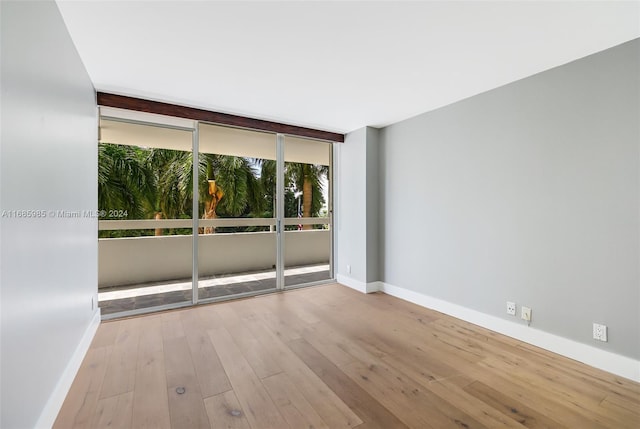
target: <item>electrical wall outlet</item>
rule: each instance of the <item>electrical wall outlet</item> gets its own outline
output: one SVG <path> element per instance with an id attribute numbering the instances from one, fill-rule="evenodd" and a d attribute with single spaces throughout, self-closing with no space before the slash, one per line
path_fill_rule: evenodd
<path id="1" fill-rule="evenodd" d="M 600 341 L 607 342 L 607 326 L 601 324 L 593 323 L 593 338 Z"/>
<path id="2" fill-rule="evenodd" d="M 350 274 L 351 274 L 351 265 L 347 264 L 346 267 L 347 273 Z"/>
<path id="3" fill-rule="evenodd" d="M 526 321 L 529 322 L 531 321 L 531 315 L 532 311 L 531 308 L 523 306 L 521 308 L 521 318 Z"/>
<path id="4" fill-rule="evenodd" d="M 516 314 L 516 303 L 514 302 L 507 302 L 506 306 L 507 310 L 507 314 L 515 316 Z"/>

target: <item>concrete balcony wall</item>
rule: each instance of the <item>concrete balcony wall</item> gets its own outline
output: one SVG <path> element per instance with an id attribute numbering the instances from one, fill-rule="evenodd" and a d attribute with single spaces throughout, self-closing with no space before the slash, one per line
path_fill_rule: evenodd
<path id="1" fill-rule="evenodd" d="M 99 239 L 99 288 L 192 278 L 192 236 L 188 236 L 159 236 L 107 239 Z M 276 235 L 272 232 L 259 232 L 255 233 L 245 233 L 201 235 L 199 239 L 199 271 L 200 277 L 233 273 L 240 273 L 273 268 L 276 262 Z M 285 267 L 304 265 L 330 263 L 330 230 L 310 230 L 308 231 L 285 231 Z"/>

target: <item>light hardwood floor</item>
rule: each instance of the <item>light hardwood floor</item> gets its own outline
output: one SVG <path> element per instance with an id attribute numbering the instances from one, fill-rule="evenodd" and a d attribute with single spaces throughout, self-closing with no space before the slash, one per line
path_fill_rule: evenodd
<path id="1" fill-rule="evenodd" d="M 364 295 L 339 285 L 327 285 L 249 299 L 102 323 L 56 421 L 55 428 L 267 428 L 271 429 L 300 428 L 483 428 L 640 428 L 640 385 L 459 320 L 383 294 Z"/>

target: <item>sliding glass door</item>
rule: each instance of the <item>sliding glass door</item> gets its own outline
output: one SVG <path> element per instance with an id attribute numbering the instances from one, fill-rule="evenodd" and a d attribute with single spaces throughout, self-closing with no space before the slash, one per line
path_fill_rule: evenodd
<path id="1" fill-rule="evenodd" d="M 99 146 L 99 304 L 104 316 L 115 317 L 236 297 L 247 296 L 315 283 L 332 279 L 331 182 L 331 143 L 204 123 L 191 123 L 192 127 L 155 122 L 103 116 L 100 123 L 101 135 Z"/>
<path id="2" fill-rule="evenodd" d="M 199 176 L 198 268 L 198 301 L 231 296 L 244 296 L 276 290 L 277 245 L 276 222 L 276 187 L 277 183 L 276 160 L 276 136 L 272 134 L 207 124 L 199 124 Z"/>
<path id="3" fill-rule="evenodd" d="M 98 275 L 98 296 L 102 314 L 131 314 L 153 308 L 160 309 L 189 304 L 191 300 L 192 282 L 192 195 L 186 183 L 191 175 L 193 131 L 174 126 L 139 123 L 102 117 L 100 124 L 101 135 L 98 150 L 98 212 L 99 220 L 98 243 L 99 254 Z"/>
<path id="4" fill-rule="evenodd" d="M 331 255 L 331 223 L 332 206 L 331 189 L 331 144 L 308 139 L 286 136 L 284 140 L 285 179 L 284 248 L 284 284 L 285 288 L 328 280 L 332 278 Z"/>

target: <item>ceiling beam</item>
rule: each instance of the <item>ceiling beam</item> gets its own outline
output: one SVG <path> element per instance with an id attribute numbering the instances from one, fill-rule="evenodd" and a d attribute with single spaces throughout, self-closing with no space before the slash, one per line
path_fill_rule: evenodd
<path id="1" fill-rule="evenodd" d="M 97 92 L 97 104 L 101 106 L 126 109 L 189 119 L 244 128 L 292 135 L 335 142 L 345 142 L 343 134 L 263 120 L 184 106 L 107 93 Z"/>

